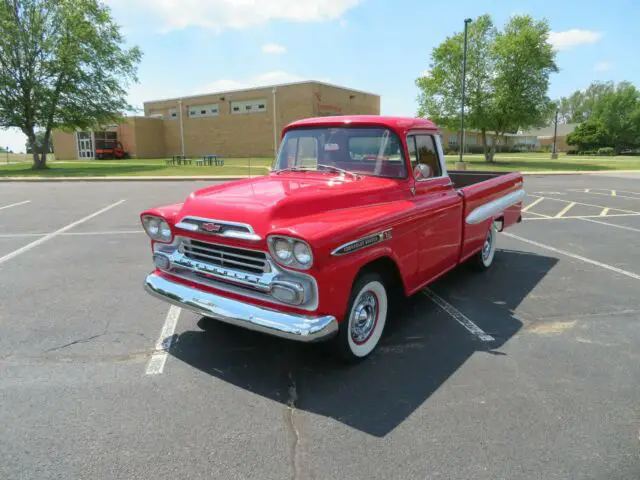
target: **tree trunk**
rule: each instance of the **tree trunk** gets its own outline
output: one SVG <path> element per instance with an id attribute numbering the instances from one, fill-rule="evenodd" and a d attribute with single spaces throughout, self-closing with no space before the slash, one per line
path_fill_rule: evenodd
<path id="1" fill-rule="evenodd" d="M 496 146 L 498 138 L 498 136 L 494 134 L 492 138 L 493 138 L 492 145 L 487 149 L 485 146 L 485 161 L 488 163 L 494 163 L 494 158 L 496 150 Z"/>
<path id="2" fill-rule="evenodd" d="M 483 151 L 485 158 L 485 162 L 490 162 L 489 157 L 489 147 L 487 144 L 487 134 L 486 130 L 482 129 L 481 131 L 481 135 L 483 143 Z"/>
<path id="3" fill-rule="evenodd" d="M 30 130 L 27 135 L 28 141 L 32 151 L 33 158 L 33 162 L 32 169 L 37 170 L 42 170 L 47 168 L 46 163 L 46 153 L 39 153 L 38 150 L 35 133 L 34 134 L 33 129 Z"/>

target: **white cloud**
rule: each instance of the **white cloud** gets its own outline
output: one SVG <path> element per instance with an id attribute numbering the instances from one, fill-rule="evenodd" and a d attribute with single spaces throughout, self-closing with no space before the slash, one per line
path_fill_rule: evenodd
<path id="1" fill-rule="evenodd" d="M 597 62 L 594 68 L 597 71 L 606 71 L 612 69 L 614 65 L 610 62 L 607 61 Z"/>
<path id="2" fill-rule="evenodd" d="M 429 77 L 431 76 L 431 72 L 428 68 L 420 73 L 420 76 L 421 78 L 425 77 Z"/>
<path id="3" fill-rule="evenodd" d="M 262 46 L 262 52 L 268 54 L 281 54 L 286 52 L 286 48 L 284 46 L 276 44 L 266 44 Z"/>
<path id="4" fill-rule="evenodd" d="M 549 36 L 549 42 L 558 50 L 566 50 L 580 45 L 591 44 L 598 42 L 602 38 L 603 34 L 601 32 L 578 29 L 570 29 L 570 30 L 558 32 L 551 32 Z"/>
<path id="5" fill-rule="evenodd" d="M 274 20 L 281 20 L 299 22 L 318 22 L 338 19 L 348 10 L 357 6 L 365 0 L 204 0 L 107 0 L 107 3 L 122 15 L 135 9 L 156 17 L 160 20 L 163 30 L 167 31 L 194 26 L 212 29 L 217 31 L 227 28 L 245 28 Z"/>
<path id="6" fill-rule="evenodd" d="M 340 27 L 345 28 L 347 28 L 348 24 L 348 20 L 344 18 L 340 18 L 339 23 Z"/>
<path id="7" fill-rule="evenodd" d="M 9 129 L 0 129 L 0 146 L 4 148 L 8 147 L 12 151 L 15 153 L 24 153 L 25 151 L 26 137 L 20 130 L 13 128 Z M 0 162 L 1 164 L 4 160 L 3 154 L 0 154 Z"/>

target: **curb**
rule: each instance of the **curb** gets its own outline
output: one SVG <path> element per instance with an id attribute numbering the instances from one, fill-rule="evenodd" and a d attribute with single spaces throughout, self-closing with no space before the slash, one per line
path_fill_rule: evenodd
<path id="1" fill-rule="evenodd" d="M 108 176 L 86 177 L 0 177 L 0 183 L 5 182 L 30 182 L 34 183 L 43 182 L 115 182 L 119 181 L 138 182 L 161 181 L 229 181 L 260 177 L 260 175 L 252 176 L 245 176 Z M 597 175 L 617 173 L 640 173 L 640 170 L 601 170 L 597 171 L 551 171 L 529 172 L 521 172 L 523 176 L 538 175 Z M 508 170 L 502 173 L 510 173 Z"/>
<path id="2" fill-rule="evenodd" d="M 139 177 L 131 176 L 106 176 L 102 177 L 0 177 L 0 182 L 30 182 L 34 183 L 55 182 L 112 182 L 123 181 L 134 182 L 157 181 L 217 181 L 215 180 L 225 181 L 238 180 L 252 178 L 257 178 L 258 176 L 248 177 L 250 176 L 143 176 Z"/>

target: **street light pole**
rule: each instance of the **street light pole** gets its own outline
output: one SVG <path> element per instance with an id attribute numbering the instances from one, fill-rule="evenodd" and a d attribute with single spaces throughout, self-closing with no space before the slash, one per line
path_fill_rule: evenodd
<path id="1" fill-rule="evenodd" d="M 461 110 L 461 122 L 460 126 L 461 138 L 461 142 L 459 156 L 459 161 L 463 169 L 464 167 L 463 154 L 465 146 L 465 140 L 464 121 L 466 74 L 467 52 L 468 26 L 472 19 L 468 18 L 464 20 L 464 44 L 463 57 L 462 80 Z"/>
<path id="2" fill-rule="evenodd" d="M 558 116 L 558 109 L 556 109 L 554 128 L 554 136 L 552 152 L 551 159 L 556 159 L 558 158 L 557 149 L 557 136 Z"/>

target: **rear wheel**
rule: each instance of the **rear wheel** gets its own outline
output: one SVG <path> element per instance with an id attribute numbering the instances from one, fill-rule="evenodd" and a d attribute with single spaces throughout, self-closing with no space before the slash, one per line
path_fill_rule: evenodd
<path id="1" fill-rule="evenodd" d="M 482 249 L 472 258 L 470 263 L 473 268 L 478 271 L 485 271 L 489 269 L 493 263 L 495 257 L 496 247 L 497 227 L 493 222 L 488 230 Z"/>
<path id="2" fill-rule="evenodd" d="M 372 353 L 378 344 L 383 332 L 386 322 L 388 307 L 388 296 L 384 281 L 381 276 L 376 273 L 369 273 L 360 277 L 354 284 L 344 319 L 340 324 L 338 335 L 333 339 L 335 351 L 342 360 L 352 363 L 359 362 Z"/>

